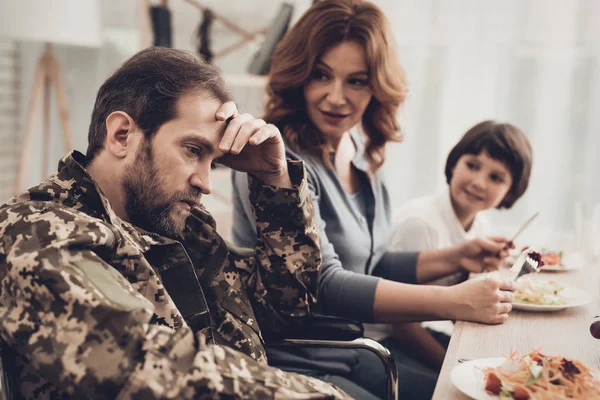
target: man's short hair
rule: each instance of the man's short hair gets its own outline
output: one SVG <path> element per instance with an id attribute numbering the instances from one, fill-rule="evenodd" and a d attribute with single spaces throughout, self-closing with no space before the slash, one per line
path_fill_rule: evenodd
<path id="1" fill-rule="evenodd" d="M 113 111 L 123 111 L 130 115 L 144 133 L 146 140 L 150 140 L 162 125 L 176 117 L 177 100 L 184 95 L 196 92 L 208 94 L 223 103 L 232 99 L 225 87 L 224 81 L 219 70 L 190 52 L 162 47 L 150 47 L 139 52 L 124 63 L 99 89 L 92 114 L 88 135 L 87 161 L 91 161 L 104 146 L 106 135 L 106 119 Z"/>
<path id="2" fill-rule="evenodd" d="M 520 129 L 508 123 L 499 123 L 492 120 L 488 120 L 477 124 L 467 131 L 460 141 L 452 149 L 447 159 L 445 173 L 448 185 L 450 183 L 453 170 L 461 156 L 468 154 L 478 155 L 484 149 L 494 159 L 504 164 L 510 172 L 512 177 L 512 185 L 504 199 L 499 204 L 497 208 L 511 208 L 516 201 L 523 195 L 528 186 L 532 163 L 532 150 L 528 139 Z"/>

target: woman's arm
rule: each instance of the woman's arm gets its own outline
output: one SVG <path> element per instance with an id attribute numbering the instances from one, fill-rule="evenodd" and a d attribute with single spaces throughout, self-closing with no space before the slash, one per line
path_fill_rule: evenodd
<path id="1" fill-rule="evenodd" d="M 501 283 L 491 280 L 480 280 L 463 283 L 454 287 L 422 286 L 405 284 L 344 270 L 332 244 L 328 239 L 319 206 L 320 192 L 317 179 L 307 167 L 308 184 L 312 197 L 315 222 L 320 234 L 323 264 L 321 272 L 317 305 L 319 313 L 353 319 L 363 322 L 382 322 L 387 323 L 445 319 L 462 319 L 488 323 L 496 323 L 503 322 L 511 308 L 512 295 L 504 290 L 514 290 L 510 283 Z M 426 270 L 436 263 L 443 267 L 445 262 L 438 257 L 444 257 L 443 253 L 422 262 L 420 255 L 417 263 L 422 263 Z M 240 185 L 248 186 L 244 179 L 234 178 L 239 191 L 234 190 L 234 196 L 239 195 L 242 202 L 249 201 L 243 194 Z M 234 237 L 248 228 L 233 225 Z M 253 220 L 253 215 L 242 217 L 234 215 L 234 221 Z M 246 207 L 236 207 L 234 213 L 244 212 Z"/>
<path id="2" fill-rule="evenodd" d="M 491 324 L 502 323 L 508 319 L 508 314 L 512 309 L 512 302 L 515 286 L 513 282 L 487 278 L 470 280 L 454 286 L 448 287 L 429 285 L 411 285 L 380 279 L 376 289 L 374 305 L 374 317 L 377 322 L 389 323 L 418 321 L 439 319 L 450 320 L 466 320 Z"/>

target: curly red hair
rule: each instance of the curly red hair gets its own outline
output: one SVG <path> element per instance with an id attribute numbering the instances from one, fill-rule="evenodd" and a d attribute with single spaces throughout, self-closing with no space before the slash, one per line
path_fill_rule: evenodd
<path id="1" fill-rule="evenodd" d="M 329 0 L 318 2 L 306 11 L 298 21 L 287 33 L 278 45 L 272 57 L 264 119 L 280 128 L 289 147 L 294 150 L 302 149 L 320 158 L 327 165 L 331 166 L 325 145 L 325 138 L 307 116 L 303 88 L 310 80 L 316 63 L 325 52 L 344 41 L 355 41 L 365 49 L 369 74 L 369 83 L 373 96 L 362 118 L 362 128 L 367 137 L 365 155 L 374 171 L 384 163 L 386 143 L 390 141 L 398 142 L 402 140 L 397 114 L 407 95 L 407 84 L 405 74 L 398 61 L 393 40 L 387 20 L 381 10 L 371 2 L 355 0 Z"/>

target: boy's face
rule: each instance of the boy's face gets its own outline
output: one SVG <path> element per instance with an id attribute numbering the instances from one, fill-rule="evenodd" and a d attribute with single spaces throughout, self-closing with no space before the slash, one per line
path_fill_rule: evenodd
<path id="1" fill-rule="evenodd" d="M 454 206 L 459 208 L 458 212 L 462 214 L 473 214 L 479 211 L 497 207 L 506 196 L 512 185 L 513 180 L 509 169 L 501 162 L 495 159 L 491 158 L 487 151 L 484 150 L 477 155 L 467 154 L 461 156 L 453 170 L 450 185 L 450 192 Z"/>
<path id="2" fill-rule="evenodd" d="M 149 231 L 173 238 L 180 236 L 191 209 L 200 204 L 201 195 L 211 193 L 211 163 L 223 154 L 217 149 L 227 123 L 216 120 L 215 115 L 221 103 L 217 100 L 201 94 L 184 96 L 177 102 L 177 116 L 160 127 L 150 143 L 143 139 L 138 149 L 135 161 L 127 167 L 122 182 L 125 195 L 125 206 L 131 222 L 135 225 Z"/>

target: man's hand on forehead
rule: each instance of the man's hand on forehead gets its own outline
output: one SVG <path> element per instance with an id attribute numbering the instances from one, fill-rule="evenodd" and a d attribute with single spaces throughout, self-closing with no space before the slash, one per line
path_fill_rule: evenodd
<path id="1" fill-rule="evenodd" d="M 287 187 L 291 186 L 287 169 L 287 164 L 285 160 L 285 147 L 279 130 L 273 124 L 267 124 L 264 120 L 255 118 L 249 114 L 237 114 L 237 108 L 233 102 L 227 102 L 222 105 L 217 112 L 217 120 L 225 122 L 223 135 L 217 149 L 224 154 L 214 161 L 236 170 L 253 174 L 264 182 L 276 186 Z"/>
<path id="2" fill-rule="evenodd" d="M 227 101 L 220 106 L 216 113 L 216 119 L 219 121 L 223 121 L 230 122 L 227 120 L 230 120 L 237 115 L 238 111 L 237 106 L 233 101 Z"/>

